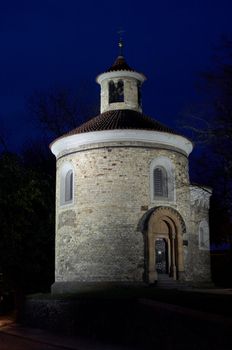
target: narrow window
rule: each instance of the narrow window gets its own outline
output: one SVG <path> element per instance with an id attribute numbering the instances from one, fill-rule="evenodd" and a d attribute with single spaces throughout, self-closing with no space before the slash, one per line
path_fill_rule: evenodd
<path id="1" fill-rule="evenodd" d="M 124 84 L 122 80 L 119 80 L 117 86 L 117 102 L 124 102 Z"/>
<path id="2" fill-rule="evenodd" d="M 138 106 L 141 106 L 142 105 L 141 96 L 141 83 L 139 82 L 137 83 L 137 87 L 138 101 Z"/>
<path id="3" fill-rule="evenodd" d="M 154 197 L 168 197 L 167 177 L 167 173 L 165 169 L 161 167 L 158 167 L 154 169 Z"/>
<path id="4" fill-rule="evenodd" d="M 204 220 L 200 223 L 199 228 L 199 248 L 203 250 L 208 250 L 209 248 L 209 228 L 208 223 Z"/>
<path id="5" fill-rule="evenodd" d="M 166 201 L 175 201 L 175 168 L 170 159 L 166 157 L 161 156 L 153 159 L 150 164 L 150 196 L 152 202 L 157 200 Z"/>
<path id="6" fill-rule="evenodd" d="M 112 81 L 109 82 L 109 103 L 122 102 L 124 102 L 124 84 L 122 80 L 119 80 L 118 83 L 115 83 Z"/>
<path id="7" fill-rule="evenodd" d="M 204 238 L 205 235 L 204 231 L 202 227 L 200 227 L 200 238 L 199 236 L 200 240 L 199 244 L 200 242 L 200 247 L 203 248 L 204 248 L 206 244 L 205 243 L 205 236 Z"/>
<path id="8" fill-rule="evenodd" d="M 61 205 L 72 204 L 74 195 L 74 173 L 72 167 L 73 166 L 69 163 L 65 163 L 62 168 L 61 170 L 60 177 L 60 203 Z"/>
<path id="9" fill-rule="evenodd" d="M 72 201 L 73 197 L 73 171 L 71 170 L 69 170 L 66 175 L 65 178 L 65 201 L 66 203 Z"/>
<path id="10" fill-rule="evenodd" d="M 109 84 L 109 103 L 111 103 L 115 102 L 115 85 L 113 81 L 110 81 Z"/>

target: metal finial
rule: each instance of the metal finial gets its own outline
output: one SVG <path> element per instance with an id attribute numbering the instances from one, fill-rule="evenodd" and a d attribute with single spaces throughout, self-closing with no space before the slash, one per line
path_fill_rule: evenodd
<path id="1" fill-rule="evenodd" d="M 117 31 L 119 32 L 117 32 L 119 36 L 119 40 L 118 44 L 119 50 L 119 56 L 123 56 L 123 52 L 124 44 L 122 37 L 122 35 L 125 31 L 121 29 L 119 30 Z"/>

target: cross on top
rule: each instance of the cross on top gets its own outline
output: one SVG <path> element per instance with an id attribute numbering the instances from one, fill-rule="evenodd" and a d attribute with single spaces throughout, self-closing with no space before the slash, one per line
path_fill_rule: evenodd
<path id="1" fill-rule="evenodd" d="M 117 32 L 119 36 L 119 40 L 118 44 L 119 50 L 119 56 L 123 56 L 123 51 L 124 45 L 122 37 L 122 34 L 126 32 L 124 30 L 120 28 Z"/>

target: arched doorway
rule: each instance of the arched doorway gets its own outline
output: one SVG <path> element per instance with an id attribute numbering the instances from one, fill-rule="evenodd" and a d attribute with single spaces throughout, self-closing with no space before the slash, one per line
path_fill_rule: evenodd
<path id="1" fill-rule="evenodd" d="M 149 283 L 153 283 L 158 280 L 160 274 L 167 274 L 175 280 L 179 279 L 180 274 L 184 271 L 183 252 L 183 234 L 185 230 L 185 226 L 183 220 L 177 211 L 171 208 L 165 207 L 159 207 L 154 209 L 154 210 L 150 216 L 148 223 L 147 240 L 147 253 L 148 257 L 147 262 L 147 275 Z"/>

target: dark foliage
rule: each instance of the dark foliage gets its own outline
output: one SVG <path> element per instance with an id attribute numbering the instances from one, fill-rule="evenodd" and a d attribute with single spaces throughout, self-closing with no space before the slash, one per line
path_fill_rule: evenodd
<path id="1" fill-rule="evenodd" d="M 3 285 L 5 290 L 14 290 L 19 289 L 29 292 L 40 290 L 47 290 L 53 279 L 54 263 L 54 177 L 46 171 L 46 163 L 42 165 L 38 162 L 36 166 L 29 160 L 28 156 L 24 158 L 14 154 L 5 152 L 0 155 L 0 218 L 1 222 L 0 257 L 0 268 L 3 274 Z M 35 153 L 31 160 L 35 161 Z"/>
<path id="2" fill-rule="evenodd" d="M 0 293 L 12 291 L 19 300 L 22 294 L 49 290 L 54 280 L 55 219 L 55 159 L 48 147 L 48 139 L 59 136 L 67 131 L 76 127 L 86 119 L 86 115 L 98 113 L 92 103 L 86 103 L 83 109 L 83 104 L 79 102 L 81 96 L 87 92 L 82 85 L 82 94 L 74 94 L 67 89 L 55 89 L 48 92 L 37 92 L 30 98 L 29 106 L 38 127 L 44 129 L 43 138 L 39 142 L 29 141 L 24 146 L 20 155 L 8 152 L 4 129 L 1 125 L 0 140 L 0 217 L 1 222 L 0 245 L 0 272 L 2 281 L 0 281 Z"/>

